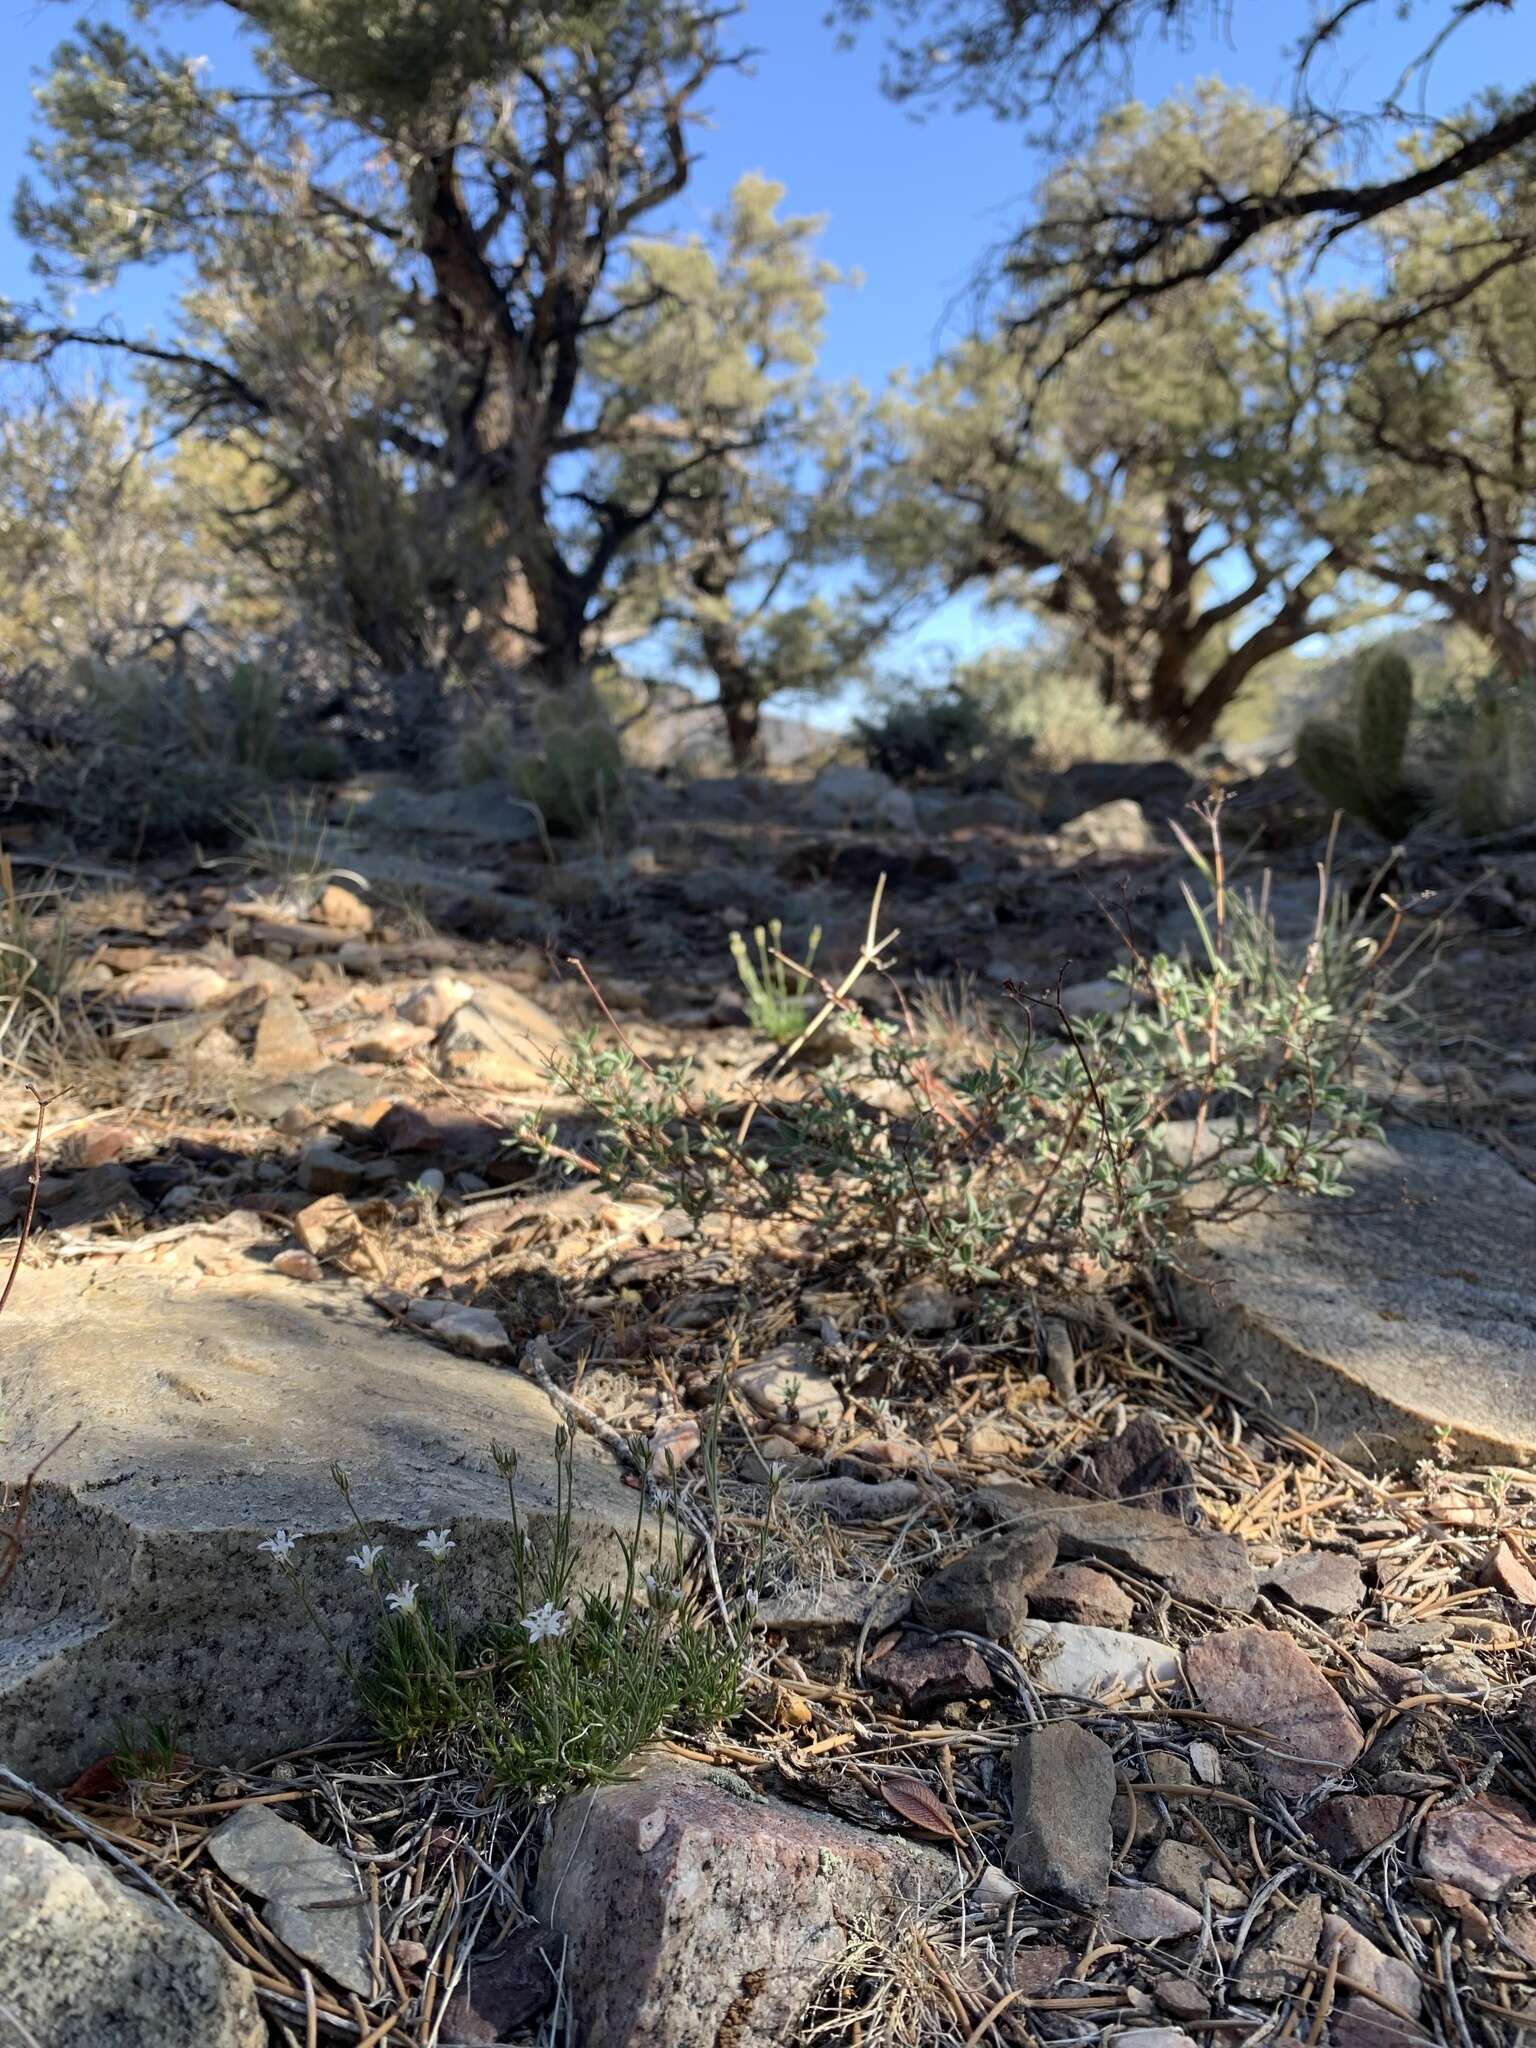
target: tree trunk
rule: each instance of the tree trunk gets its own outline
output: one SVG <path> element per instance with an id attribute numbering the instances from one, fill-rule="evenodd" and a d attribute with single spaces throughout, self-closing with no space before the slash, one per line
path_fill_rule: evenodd
<path id="1" fill-rule="evenodd" d="M 726 621 L 705 625 L 701 632 L 701 649 L 716 680 L 734 766 L 740 773 L 762 766 L 761 699 L 756 678 L 741 649 L 736 627 Z"/>

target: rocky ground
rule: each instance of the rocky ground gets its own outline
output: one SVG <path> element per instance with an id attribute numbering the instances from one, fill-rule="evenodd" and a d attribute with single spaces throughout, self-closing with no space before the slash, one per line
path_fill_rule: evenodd
<path id="1" fill-rule="evenodd" d="M 1088 768 L 1021 799 L 903 791 L 839 769 L 816 782 L 645 783 L 625 831 L 601 851 L 551 849 L 495 794 L 364 787 L 256 834 L 240 859 L 110 874 L 16 845 L 17 872 L 68 884 L 82 1019 L 44 1117 L 13 1075 L 0 1218 L 29 1241 L 3 1321 L 0 1597 L 0 2043 L 477 2042 L 747 2048 L 781 2044 L 1286 2041 L 1364 2048 L 1513 2041 L 1536 2024 L 1536 1476 L 1536 1052 L 1528 1016 L 1536 851 L 1336 848 L 1336 886 L 1391 896 L 1423 945 L 1367 1056 L 1386 1136 L 1353 1155 L 1354 1198 L 1189 1228 L 1175 1273 L 1000 1288 L 913 1278 L 896 1255 L 603 1187 L 581 1170 L 591 1120 L 551 1088 L 548 1055 L 586 1029 L 747 1104 L 772 1050 L 748 1026 L 726 936 L 761 919 L 820 928 L 829 979 L 855 960 L 880 876 L 897 960 L 856 994 L 960 1058 L 1009 1017 L 1005 980 L 1099 1005 L 1124 941 L 1174 950 L 1191 932 L 1172 827 L 1195 792 L 1178 769 Z M 467 1625 L 495 1614 L 509 1530 L 490 1440 L 516 1444 L 530 1519 L 554 1515 L 553 1431 L 576 1426 L 575 1515 L 593 1582 L 607 1577 L 641 1485 L 624 1446 L 714 1498 L 719 1571 L 765 1559 L 741 1714 L 725 1728 L 669 1727 L 627 1780 L 532 1810 L 503 1800 L 450 1753 L 389 1753 L 360 1734 L 352 1700 L 255 1544 L 290 1528 L 347 1650 L 367 1647 L 368 1611 L 346 1605 L 353 1526 L 328 1474 L 341 1461 L 370 1520 L 400 1541 L 452 1524 Z M 1233 791 L 1224 826 L 1240 882 L 1266 885 L 1281 934 L 1310 930 L 1323 824 L 1282 776 Z M 846 1018 L 773 1085 L 805 1102 Z M 559 1148 L 542 1162 L 507 1138 L 537 1112 Z"/>

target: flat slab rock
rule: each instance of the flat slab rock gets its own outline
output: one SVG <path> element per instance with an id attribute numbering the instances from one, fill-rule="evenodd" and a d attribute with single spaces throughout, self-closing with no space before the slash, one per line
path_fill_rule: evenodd
<path id="1" fill-rule="evenodd" d="M 370 1961 L 372 1918 L 361 1893 L 356 1870 L 338 1851 L 315 1840 L 294 1822 L 260 1805 L 248 1805 L 232 1814 L 213 1831 L 206 1851 L 226 1876 L 264 1902 L 264 1917 L 272 1932 L 290 1949 L 336 1983 L 363 1996 L 371 1996 L 374 1988 Z"/>
<path id="2" fill-rule="evenodd" d="M 1458 1462 L 1514 1458 L 1536 1447 L 1536 1187 L 1490 1151 L 1453 1132 L 1392 1130 L 1389 1143 L 1359 1142 L 1346 1148 L 1342 1176 L 1355 1192 L 1349 1200 L 1280 1200 L 1246 1217 L 1189 1225 L 1183 1259 L 1188 1275 L 1175 1280 L 1182 1310 L 1229 1369 L 1256 1383 L 1279 1416 L 1336 1451 L 1406 1463 L 1435 1449 L 1444 1430 L 1453 1432 Z"/>
<path id="3" fill-rule="evenodd" d="M 452 1523 L 458 1546 L 450 1562 L 455 1610 L 463 1625 L 505 1612 L 511 1545 L 506 1485 L 491 1456 L 492 1440 L 517 1448 L 519 1506 L 535 1536 L 555 1505 L 554 1410 L 544 1394 L 513 1371 L 452 1355 L 392 1329 L 347 1290 L 260 1273 L 175 1287 L 166 1275 L 81 1265 L 23 1272 L 8 1307 L 0 1371 L 0 1481 L 18 1482 L 73 1423 L 79 1431 L 47 1460 L 30 1504 L 27 1548 L 0 1610 L 0 1756 L 30 1778 L 61 1783 L 113 1748 L 116 1728 L 171 1718 L 181 1747 L 209 1761 L 244 1761 L 347 1731 L 356 1717 L 351 1689 L 312 1631 L 295 1594 L 256 1546 L 281 1526 L 299 1540 L 295 1561 L 342 1648 L 364 1653 L 375 1639 L 378 1612 L 365 1581 L 346 1561 L 360 1539 L 329 1474 L 333 1460 L 346 1468 L 358 1508 L 405 1577 L 423 1532 Z M 575 1443 L 575 1516 L 588 1584 L 622 1572 L 618 1538 L 633 1529 L 634 1499 L 606 1454 L 581 1437 Z"/>
<path id="4" fill-rule="evenodd" d="M 579 2037 L 587 2048 L 772 2048 L 792 2042 L 817 1979 L 845 1953 L 854 1924 L 891 1928 L 955 1888 L 951 1858 L 893 1835 L 878 1835 L 761 1795 L 732 1774 L 660 1755 L 648 1759 L 636 1777 L 569 1798 L 558 1808 L 539 1864 L 533 1904 L 539 1919 L 566 1937 L 565 1980 Z"/>
<path id="5" fill-rule="evenodd" d="M 1026 1657 L 1032 1679 L 1043 1693 L 1087 1701 L 1131 1696 L 1177 1681 L 1180 1667 L 1177 1651 L 1165 1643 L 1110 1627 L 1029 1619 L 1018 1626 L 1015 1641 L 1020 1654 Z"/>
<path id="6" fill-rule="evenodd" d="M 1353 1713 L 1294 1640 L 1280 1631 L 1255 1626 L 1213 1634 L 1188 1647 L 1184 1665 L 1192 1692 L 1204 1710 L 1242 1729 L 1257 1731 L 1266 1744 L 1254 1762 L 1259 1774 L 1284 1795 L 1300 1796 L 1349 1768 L 1364 1749 L 1363 1734 Z"/>
<path id="7" fill-rule="evenodd" d="M 1085 1501 L 1021 1482 L 1003 1481 L 981 1489 L 976 1496 L 980 1508 L 1019 1537 L 1048 1529 L 1055 1533 L 1058 1557 L 1063 1561 L 1096 1560 L 1143 1574 L 1177 1597 L 1240 1615 L 1251 1611 L 1258 1594 L 1244 1545 L 1226 1534 L 1191 1528 L 1170 1515 L 1111 1502 Z"/>

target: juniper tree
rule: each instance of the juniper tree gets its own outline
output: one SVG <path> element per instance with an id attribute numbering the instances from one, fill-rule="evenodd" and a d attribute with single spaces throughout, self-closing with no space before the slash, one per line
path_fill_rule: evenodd
<path id="1" fill-rule="evenodd" d="M 730 10 L 686 0 L 594 0 L 557 10 L 493 0 L 228 0 L 250 32 L 259 79 L 253 86 L 220 86 L 189 60 L 94 22 L 61 46 L 40 97 L 45 129 L 15 214 L 56 297 L 8 318 L 11 352 L 40 356 L 77 341 L 136 359 L 183 430 L 255 434 L 273 454 L 274 505 L 305 489 L 326 500 L 337 562 L 360 631 L 386 663 L 417 658 L 409 624 L 376 599 L 394 571 L 370 551 L 363 514 L 428 485 L 474 535 L 475 588 L 458 594 L 503 658 L 530 661 L 552 686 L 582 675 L 593 613 L 616 565 L 700 470 L 732 449 L 732 435 L 666 407 L 646 418 L 612 389 L 593 406 L 585 373 L 590 350 L 646 306 L 626 285 L 632 241 L 689 182 L 689 127 L 707 81 L 733 58 L 724 41 Z M 73 287 L 109 285 L 130 265 L 189 263 L 196 281 L 186 320 L 169 341 L 80 326 L 66 311 Z M 310 335 L 295 344 L 312 369 L 367 327 L 364 389 L 326 392 L 324 376 L 290 381 L 284 350 L 262 345 L 262 287 L 309 268 L 315 290 L 289 295 L 290 308 L 322 304 Z M 616 471 L 607 456 L 628 441 L 652 448 L 657 460 Z M 406 566 L 432 580 L 437 567 L 418 553 Z M 326 476 L 350 447 L 355 474 Z M 337 409 L 316 419 L 316 391 Z"/>

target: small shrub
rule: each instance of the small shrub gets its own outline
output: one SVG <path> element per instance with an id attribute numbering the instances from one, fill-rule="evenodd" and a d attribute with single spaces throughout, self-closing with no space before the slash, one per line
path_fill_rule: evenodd
<path id="1" fill-rule="evenodd" d="M 645 1182 L 696 1217 L 714 1208 L 808 1224 L 831 1244 L 884 1245 L 909 1265 L 985 1282 L 1023 1271 L 1058 1272 L 1085 1260 L 1104 1269 L 1169 1257 L 1176 1206 L 1196 1176 L 1222 1184 L 1215 1212 L 1241 1210 L 1282 1187 L 1323 1197 L 1342 1193 L 1340 1144 L 1376 1125 L 1351 1075 L 1355 1055 L 1378 1001 L 1386 939 L 1368 936 L 1325 889 L 1314 939 L 1299 962 L 1280 943 L 1262 907 L 1234 898 L 1223 881 L 1218 859 L 1199 863 L 1217 906 L 1208 916 L 1191 895 L 1207 946 L 1201 965 L 1134 957 L 1119 971 L 1138 1003 L 1122 1016 L 1071 1020 L 1051 994 L 1017 991 L 1019 1024 L 956 1076 L 940 1081 L 929 1046 L 894 1026 L 861 1019 L 865 1052 L 828 1070 L 815 1091 L 792 1109 L 778 1103 L 766 1137 L 724 1099 L 696 1092 L 688 1065 L 650 1069 L 626 1052 L 580 1044 L 556 1063 L 562 1080 L 600 1119 L 596 1162 L 611 1185 Z M 1163 1125 L 1190 1118 L 1211 1142 L 1183 1160 L 1158 1140 Z M 869 1083 L 898 1084 L 916 1106 L 910 1117 L 870 1110 Z M 542 1127 L 530 1120 L 519 1142 L 546 1150 Z M 1046 1043 L 1036 1020 L 1058 1034 Z"/>
<path id="2" fill-rule="evenodd" d="M 954 687 L 894 700 L 877 719 L 856 721 L 856 730 L 869 765 L 899 782 L 996 783 L 1000 771 L 996 755 L 996 731 L 980 703 Z"/>
<path id="3" fill-rule="evenodd" d="M 173 1717 L 131 1725 L 118 1723 L 114 1739 L 114 1773 L 121 1786 L 168 1782 L 174 1778 L 180 1763 L 180 1729 Z"/>
<path id="4" fill-rule="evenodd" d="M 261 1545 L 293 1586 L 321 1637 L 346 1672 L 379 1736 L 400 1750 L 451 1735 L 501 1787 L 538 1799 L 614 1777 L 669 1719 L 707 1726 L 737 1711 L 747 1635 L 744 1615 L 726 1624 L 705 1614 L 689 1583 L 689 1549 L 675 1487 L 640 1491 L 620 1592 L 577 1592 L 574 1583 L 572 1439 L 563 1427 L 555 1435 L 557 1498 L 554 1516 L 538 1542 L 522 1523 L 517 1503 L 515 1451 L 492 1447 L 507 1484 L 513 1538 L 507 1619 L 466 1640 L 454 1622 L 450 1555 L 457 1546 L 450 1530 L 430 1531 L 418 1546 L 427 1555 L 415 1579 L 399 1574 L 354 1505 L 349 1481 L 339 1467 L 332 1474 L 357 1523 L 361 1543 L 350 1561 L 372 1587 L 380 1613 L 376 1655 L 365 1667 L 340 1651 L 308 1592 L 297 1547 L 283 1530 Z M 647 1518 L 654 1517 L 655 1569 L 641 1573 Z"/>
<path id="5" fill-rule="evenodd" d="M 13 1071 L 31 1065 L 44 1048 L 56 1048 L 67 1033 L 63 1006 L 67 980 L 79 950 L 64 908 L 51 881 L 29 890 L 18 889 L 9 857 L 0 848 L 0 1067 Z"/>
<path id="6" fill-rule="evenodd" d="M 209 660 L 182 667 L 149 659 L 132 662 L 77 662 L 66 674 L 37 681 L 22 760 L 32 801 L 54 815 L 76 841 L 126 859 L 171 849 L 224 847 L 239 837 L 242 818 L 276 780 L 331 781 L 346 771 L 345 755 L 336 743 L 296 727 L 289 685 L 279 672 L 243 662 L 226 667 Z"/>
<path id="7" fill-rule="evenodd" d="M 1536 817 L 1536 723 L 1528 692 L 1512 687 L 1497 675 L 1484 678 L 1468 697 L 1444 704 L 1428 722 L 1424 745 L 1432 776 L 1457 830 L 1470 839 L 1497 834 Z"/>
<path id="8" fill-rule="evenodd" d="M 803 971 L 789 969 L 781 958 L 783 928 L 781 920 L 775 919 L 766 926 L 754 927 L 755 961 L 739 931 L 730 932 L 729 943 L 739 980 L 745 993 L 747 1015 L 752 1026 L 779 1045 L 788 1045 L 804 1030 L 807 1020 L 805 997 L 811 985 L 811 970 L 822 934 L 819 925 L 810 931 Z"/>

